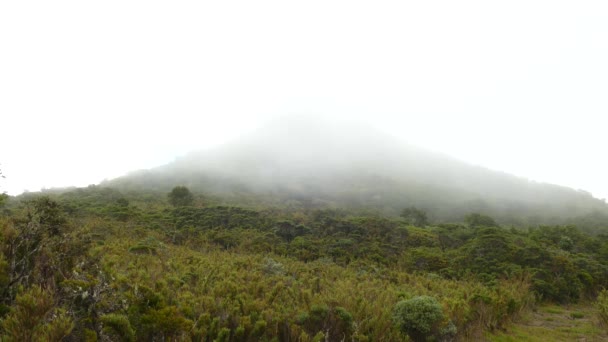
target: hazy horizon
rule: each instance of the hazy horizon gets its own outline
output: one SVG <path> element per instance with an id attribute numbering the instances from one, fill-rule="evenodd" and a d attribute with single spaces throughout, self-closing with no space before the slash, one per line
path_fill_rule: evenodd
<path id="1" fill-rule="evenodd" d="M 74 1 L 39 2 L 34 5 L 16 2 L 0 4 L 0 120 L 4 139 L 0 144 L 0 169 L 7 178 L 0 181 L 0 190 L 13 195 L 46 187 L 84 186 L 135 171 L 165 164 L 194 150 L 215 147 L 252 132 L 277 118 L 293 115 L 321 117 L 367 125 L 396 138 L 477 165 L 540 182 L 550 183 L 588 191 L 598 198 L 608 198 L 608 163 L 605 159 L 608 81 L 608 5 L 603 2 L 517 1 L 502 5 L 480 1 L 419 3 L 382 2 L 369 5 L 349 2 L 308 2 L 304 5 L 275 2 L 201 4 L 193 1 L 171 6 L 140 1 L 87 4 Z"/>

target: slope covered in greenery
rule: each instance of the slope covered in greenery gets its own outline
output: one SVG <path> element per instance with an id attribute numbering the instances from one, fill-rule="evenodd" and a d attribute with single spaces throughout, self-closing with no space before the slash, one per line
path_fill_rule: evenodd
<path id="1" fill-rule="evenodd" d="M 538 226 L 532 229 L 501 228 L 489 217 L 480 214 L 468 215 L 465 223 L 438 223 L 417 228 L 404 218 L 387 217 L 365 210 L 266 206 L 262 200 L 245 207 L 226 205 L 230 200 L 193 192 L 188 203 L 176 201 L 166 193 L 126 192 L 95 186 L 58 194 L 29 194 L 10 199 L 0 218 L 0 286 L 2 293 L 0 333 L 8 340 L 94 340 L 158 341 L 181 340 L 204 341 L 391 341 L 431 339 L 448 341 L 480 339 L 485 332 L 507 327 L 512 320 L 538 302 L 569 303 L 592 299 L 608 284 L 608 236 L 591 236 L 572 226 Z"/>
<path id="2" fill-rule="evenodd" d="M 253 202 L 301 209 L 324 208 L 372 209 L 388 216 L 397 216 L 402 208 L 413 206 L 425 209 L 435 222 L 458 221 L 469 212 L 483 212 L 494 217 L 501 223 L 519 226 L 545 224 L 568 224 L 572 218 L 594 230 L 600 225 L 608 221 L 608 205 L 602 200 L 596 199 L 586 192 L 555 185 L 539 183 L 465 163 L 441 154 L 405 144 L 399 140 L 386 136 L 367 127 L 359 127 L 346 124 L 331 124 L 290 118 L 265 127 L 248 136 L 216 148 L 192 153 L 161 167 L 136 172 L 120 178 L 104 182 L 103 185 L 126 191 L 156 191 L 160 194 L 168 193 L 175 184 L 187 185 L 192 190 L 222 197 L 234 205 L 249 205 Z"/>

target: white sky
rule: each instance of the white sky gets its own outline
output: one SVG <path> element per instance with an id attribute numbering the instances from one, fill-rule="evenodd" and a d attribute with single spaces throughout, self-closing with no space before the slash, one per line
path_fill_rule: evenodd
<path id="1" fill-rule="evenodd" d="M 161 1 L 23 1 L 0 1 L 0 168 L 8 178 L 0 183 L 0 189 L 12 194 L 44 187 L 91 184 L 137 169 L 163 164 L 195 148 L 217 145 L 251 130 L 274 117 L 292 113 L 306 113 L 361 120 L 413 143 L 475 163 L 532 179 L 585 189 L 600 197 L 608 197 L 608 135 L 608 2 L 602 1 L 356 1 Z"/>

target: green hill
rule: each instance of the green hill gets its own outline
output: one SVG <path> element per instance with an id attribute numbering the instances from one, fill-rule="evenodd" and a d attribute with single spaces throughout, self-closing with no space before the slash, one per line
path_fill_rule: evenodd
<path id="1" fill-rule="evenodd" d="M 493 216 L 502 224 L 525 225 L 568 223 L 572 219 L 590 215 L 589 226 L 598 229 L 608 216 L 608 205 L 586 192 L 556 185 L 540 183 L 466 163 L 439 153 L 412 146 L 368 128 L 354 125 L 314 122 L 294 117 L 276 122 L 240 139 L 216 148 L 191 153 L 161 167 L 134 172 L 126 176 L 102 183 L 102 185 L 128 191 L 149 191 L 166 192 L 176 184 L 183 184 L 198 192 L 227 199 L 231 204 L 249 205 L 253 202 L 296 208 L 318 208 L 333 207 L 374 210 L 388 216 L 396 216 L 402 208 L 413 206 L 425 209 L 433 221 L 460 221 L 469 212 L 482 212 Z"/>

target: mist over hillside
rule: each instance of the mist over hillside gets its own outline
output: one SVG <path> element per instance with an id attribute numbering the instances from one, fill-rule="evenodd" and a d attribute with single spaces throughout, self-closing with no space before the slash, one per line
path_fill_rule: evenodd
<path id="1" fill-rule="evenodd" d="M 335 207 L 376 210 L 386 215 L 397 215 L 402 208 L 412 206 L 424 208 L 434 220 L 460 221 L 466 213 L 481 212 L 493 215 L 503 223 L 518 224 L 563 223 L 573 217 L 608 213 L 607 204 L 586 192 L 555 185 L 540 183 L 466 163 L 442 154 L 408 144 L 366 126 L 341 122 L 331 122 L 300 117 L 293 117 L 275 121 L 253 133 L 217 148 L 193 152 L 167 165 L 152 169 L 134 172 L 126 176 L 102 183 L 102 185 L 127 190 L 167 191 L 178 183 L 204 194 L 226 197 L 239 204 L 249 203 L 253 196 L 268 204 L 308 208 Z M 404 137 L 409 130 L 416 127 L 404 127 Z"/>

